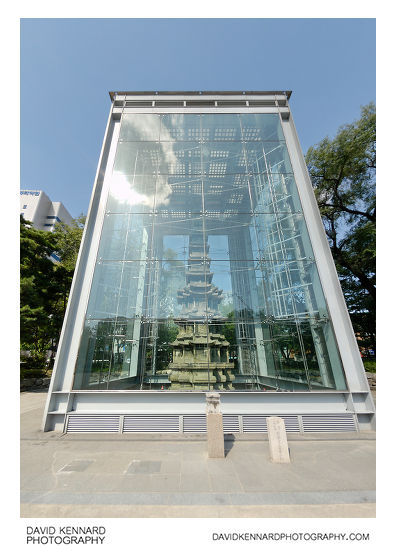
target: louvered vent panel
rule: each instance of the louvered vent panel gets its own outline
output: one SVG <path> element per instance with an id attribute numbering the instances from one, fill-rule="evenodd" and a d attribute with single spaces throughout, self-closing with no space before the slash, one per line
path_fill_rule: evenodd
<path id="1" fill-rule="evenodd" d="M 183 418 L 183 433 L 206 433 L 206 415 L 197 415 L 185 415 Z"/>
<path id="2" fill-rule="evenodd" d="M 276 106 L 276 102 L 273 100 L 249 100 L 249 105 L 252 106 L 261 106 L 265 107 L 272 106 Z"/>
<path id="3" fill-rule="evenodd" d="M 124 419 L 123 430 L 124 433 L 175 433 L 179 432 L 179 415 L 125 415 Z"/>
<path id="4" fill-rule="evenodd" d="M 67 419 L 67 425 L 66 432 L 71 433 L 91 433 L 95 432 L 112 433 L 117 433 L 119 430 L 119 425 L 120 415 L 105 415 L 83 414 L 78 414 L 76 415 L 69 415 Z"/>
<path id="5" fill-rule="evenodd" d="M 152 101 L 126 101 L 125 104 L 126 107 L 151 107 L 152 105 Z"/>
<path id="6" fill-rule="evenodd" d="M 336 414 L 330 415 L 302 415 L 303 428 L 305 433 L 312 432 L 333 432 L 356 431 L 356 427 L 353 415 L 351 414 Z"/>
<path id="7" fill-rule="evenodd" d="M 238 415 L 231 415 L 225 414 L 227 415 L 223 415 L 223 432 L 226 433 L 238 433 L 239 431 L 239 424 Z"/>
<path id="8" fill-rule="evenodd" d="M 213 100 L 190 100 L 192 101 L 187 100 L 186 102 L 186 106 L 189 107 L 198 107 L 215 106 L 215 101 Z"/>
<path id="9" fill-rule="evenodd" d="M 164 101 L 158 100 L 156 101 L 155 102 L 155 107 L 183 107 L 184 105 L 184 101 Z"/>
<path id="10" fill-rule="evenodd" d="M 295 415 L 289 415 L 291 416 L 285 415 L 280 415 L 280 417 L 284 420 L 285 424 L 286 432 L 300 432 L 300 429 L 298 421 L 298 417 Z"/>
<path id="11" fill-rule="evenodd" d="M 266 419 L 272 416 L 268 415 L 245 415 L 242 417 L 243 421 L 243 432 L 258 432 L 267 433 L 267 428 Z M 294 415 L 277 415 L 277 417 L 281 417 L 285 423 L 286 432 L 299 432 L 298 416 Z"/>
<path id="12" fill-rule="evenodd" d="M 251 432 L 267 432 L 266 416 L 262 415 L 242 415 L 243 431 L 244 433 Z"/>

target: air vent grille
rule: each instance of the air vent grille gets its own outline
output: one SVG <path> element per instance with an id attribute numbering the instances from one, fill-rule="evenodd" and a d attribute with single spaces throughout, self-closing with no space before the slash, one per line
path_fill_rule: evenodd
<path id="1" fill-rule="evenodd" d="M 183 415 L 183 433 L 206 433 L 206 414 L 198 414 L 196 415 Z"/>
<path id="2" fill-rule="evenodd" d="M 247 107 L 282 107 L 287 106 L 286 100 L 251 100 L 247 101 L 243 100 L 185 100 L 133 100 L 114 100 L 114 107 L 122 108 L 149 107 L 158 107 L 169 108 L 174 107 L 178 108 L 185 107 Z"/>
<path id="3" fill-rule="evenodd" d="M 234 415 L 227 414 L 223 415 L 223 431 L 225 434 L 230 433 L 238 433 L 239 431 L 239 420 L 238 415 Z"/>
<path id="4" fill-rule="evenodd" d="M 153 102 L 151 101 L 126 101 L 125 103 L 125 107 L 151 107 Z"/>
<path id="5" fill-rule="evenodd" d="M 140 432 L 147 433 L 168 433 L 170 432 L 175 433 L 179 432 L 179 415 L 124 415 L 123 432 L 128 433 L 136 433 Z"/>
<path id="6" fill-rule="evenodd" d="M 215 101 L 212 101 L 209 100 L 205 101 L 186 101 L 186 106 L 189 107 L 214 107 L 215 105 Z"/>
<path id="7" fill-rule="evenodd" d="M 267 426 L 266 419 L 271 415 L 242 415 L 243 428 L 243 432 L 247 433 L 252 432 L 256 432 L 267 433 Z M 286 432 L 299 432 L 298 415 L 278 415 L 283 419 L 285 423 Z"/>
<path id="8" fill-rule="evenodd" d="M 79 414 L 75 415 L 68 415 L 67 422 L 66 432 L 71 433 L 90 433 L 94 432 L 113 433 L 117 433 L 119 430 L 120 415 L 108 415 L 104 414 L 102 415 Z"/>
<path id="9" fill-rule="evenodd" d="M 249 100 L 249 106 L 264 107 L 271 107 L 276 106 L 276 102 L 273 100 Z"/>
<path id="10" fill-rule="evenodd" d="M 303 429 L 304 433 L 315 432 L 333 432 L 356 431 L 356 427 L 354 417 L 352 414 L 327 414 L 325 415 L 303 415 L 302 418 Z"/>
<path id="11" fill-rule="evenodd" d="M 155 106 L 158 107 L 184 107 L 184 101 L 155 101 Z"/>
<path id="12" fill-rule="evenodd" d="M 65 427 L 67 433 L 176 433 L 180 432 L 189 433 L 206 433 L 206 414 L 193 414 L 189 415 L 171 414 L 77 414 L 73 413 L 67 415 Z M 286 431 L 290 433 L 339 432 L 358 431 L 354 415 L 345 413 L 346 414 L 300 415 L 277 415 L 285 421 Z M 266 419 L 272 415 L 258 414 L 239 415 L 235 414 L 223 414 L 223 433 L 228 434 L 241 432 L 240 426 L 243 433 L 267 433 Z"/>
<path id="13" fill-rule="evenodd" d="M 247 105 L 246 101 L 230 101 L 224 100 L 226 101 L 217 101 L 217 106 L 220 107 L 224 106 L 225 107 L 246 107 Z"/>

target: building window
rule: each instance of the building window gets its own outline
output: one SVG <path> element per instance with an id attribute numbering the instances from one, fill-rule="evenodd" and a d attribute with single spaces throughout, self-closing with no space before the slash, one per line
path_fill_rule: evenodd
<path id="1" fill-rule="evenodd" d="M 23 204 L 23 209 L 26 209 L 27 207 L 26 203 L 24 206 Z"/>

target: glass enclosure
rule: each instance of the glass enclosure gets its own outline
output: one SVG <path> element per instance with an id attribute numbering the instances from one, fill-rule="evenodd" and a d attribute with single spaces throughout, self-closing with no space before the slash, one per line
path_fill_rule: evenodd
<path id="1" fill-rule="evenodd" d="M 205 391 L 215 389 L 224 391 L 253 390 L 342 390 L 346 388 L 343 371 L 319 278 L 280 121 L 279 114 L 124 114 L 107 198 L 106 211 L 79 350 L 73 389 L 148 389 Z"/>

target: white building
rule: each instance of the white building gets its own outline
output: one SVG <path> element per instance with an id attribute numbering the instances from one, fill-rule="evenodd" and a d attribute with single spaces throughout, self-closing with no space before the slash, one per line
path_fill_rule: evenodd
<path id="1" fill-rule="evenodd" d="M 48 231 L 53 231 L 55 223 L 60 221 L 70 225 L 73 218 L 61 202 L 52 202 L 48 196 L 41 190 L 20 190 L 20 211 L 22 216 L 27 220 L 31 221 L 36 229 Z"/>

